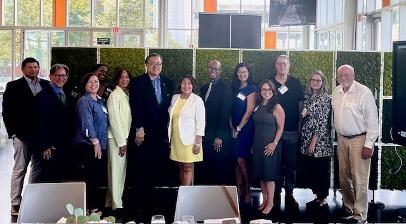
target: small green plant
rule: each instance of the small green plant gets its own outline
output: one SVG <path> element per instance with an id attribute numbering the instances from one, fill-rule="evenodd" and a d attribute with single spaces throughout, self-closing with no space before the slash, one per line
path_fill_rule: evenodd
<path id="1" fill-rule="evenodd" d="M 101 217 L 99 213 L 92 213 L 88 216 L 85 215 L 83 209 L 81 208 L 76 208 L 71 204 L 69 203 L 65 205 L 67 209 L 69 214 L 66 220 L 66 224 L 85 224 L 88 222 L 97 222 L 101 221 Z M 106 216 L 103 220 L 107 221 L 108 223 L 115 224 L 115 217 L 111 216 L 107 217 Z"/>

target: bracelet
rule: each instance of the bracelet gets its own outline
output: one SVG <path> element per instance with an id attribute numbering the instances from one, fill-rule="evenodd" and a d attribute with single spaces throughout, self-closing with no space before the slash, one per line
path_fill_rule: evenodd
<path id="1" fill-rule="evenodd" d="M 90 143 L 93 145 L 95 145 L 99 144 L 99 140 L 96 140 Z"/>
<path id="2" fill-rule="evenodd" d="M 241 127 L 237 126 L 236 129 L 237 132 L 240 132 L 242 130 Z"/>
<path id="3" fill-rule="evenodd" d="M 199 147 L 200 147 L 200 144 L 196 143 L 194 143 L 194 146 Z"/>

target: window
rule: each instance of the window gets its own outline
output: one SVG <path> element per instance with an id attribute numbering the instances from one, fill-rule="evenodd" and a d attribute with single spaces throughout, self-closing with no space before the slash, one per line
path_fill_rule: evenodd
<path id="1" fill-rule="evenodd" d="M 91 10 L 90 12 L 91 6 L 91 0 L 68 0 L 68 26 L 79 27 L 90 27 L 91 23 Z"/>
<path id="2" fill-rule="evenodd" d="M 68 34 L 69 46 L 74 46 L 78 47 L 85 46 L 90 46 L 90 32 L 86 31 L 69 31 Z"/>
<path id="3" fill-rule="evenodd" d="M 168 0 L 168 29 L 191 29 L 191 15 L 192 17 L 191 8 L 191 1 L 177 0 Z"/>
<path id="4" fill-rule="evenodd" d="M 43 10 L 42 20 L 42 24 L 43 26 L 47 26 L 49 27 L 53 26 L 53 0 L 42 0 Z"/>
<path id="5" fill-rule="evenodd" d="M 39 26 L 40 24 L 40 0 L 18 0 L 17 3 L 17 25 L 22 26 Z"/>
<path id="6" fill-rule="evenodd" d="M 114 46 L 114 39 L 112 33 L 113 32 L 93 32 L 93 46 L 98 46 L 97 42 L 97 38 L 109 38 L 110 40 L 110 45 Z"/>
<path id="7" fill-rule="evenodd" d="M 94 0 L 94 13 L 95 17 L 94 26 L 99 27 L 111 27 L 115 26 L 117 21 L 116 10 L 116 1 L 106 0 Z"/>
<path id="8" fill-rule="evenodd" d="M 168 47 L 173 48 L 187 48 L 191 46 L 192 45 L 191 32 L 190 30 L 169 30 L 168 33 Z"/>
<path id="9" fill-rule="evenodd" d="M 8 81 L 11 81 L 12 77 L 12 31 L 10 30 L 0 30 L 0 42 L 2 43 L 2 47 L 0 49 L 0 92 L 4 92 L 6 85 Z"/>
<path id="10" fill-rule="evenodd" d="M 4 0 L 3 3 L 4 16 L 4 20 L 2 20 L 3 25 L 8 26 L 13 26 L 14 24 L 14 14 L 15 16 L 14 7 L 15 1 L 13 0 Z"/>
<path id="11" fill-rule="evenodd" d="M 143 28 L 144 20 L 144 0 L 122 0 L 120 1 L 119 2 L 119 26 L 122 28 Z"/>

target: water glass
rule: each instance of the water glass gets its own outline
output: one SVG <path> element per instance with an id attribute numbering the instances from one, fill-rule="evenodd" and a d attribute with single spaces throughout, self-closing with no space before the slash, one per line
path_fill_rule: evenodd
<path id="1" fill-rule="evenodd" d="M 153 216 L 152 216 L 151 220 L 151 224 L 165 224 L 165 219 L 163 215 L 155 215 Z"/>
<path id="2" fill-rule="evenodd" d="M 190 215 L 185 215 L 183 216 L 182 217 L 182 223 L 185 224 L 195 224 L 194 216 Z"/>

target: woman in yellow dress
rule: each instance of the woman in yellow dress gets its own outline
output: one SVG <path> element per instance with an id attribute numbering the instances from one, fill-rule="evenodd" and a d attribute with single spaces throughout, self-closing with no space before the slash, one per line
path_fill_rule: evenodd
<path id="1" fill-rule="evenodd" d="M 198 162 L 203 160 L 203 153 L 201 144 L 205 129 L 205 110 L 203 101 L 199 96 L 195 94 L 197 87 L 195 79 L 189 75 L 185 75 L 178 81 L 177 89 L 180 94 L 175 94 L 172 98 L 171 106 L 169 108 L 170 120 L 168 130 L 168 136 L 171 142 L 171 146 L 170 159 L 178 163 L 180 179 L 180 185 L 192 185 L 194 173 L 194 162 Z"/>

